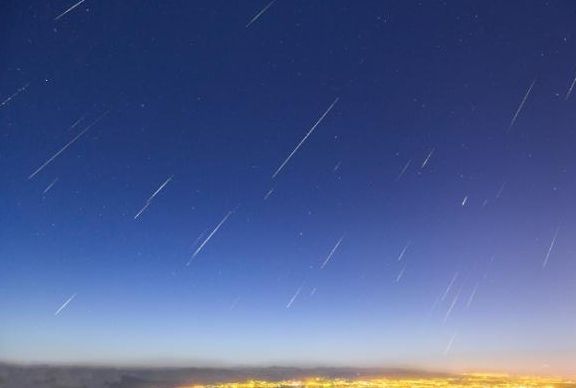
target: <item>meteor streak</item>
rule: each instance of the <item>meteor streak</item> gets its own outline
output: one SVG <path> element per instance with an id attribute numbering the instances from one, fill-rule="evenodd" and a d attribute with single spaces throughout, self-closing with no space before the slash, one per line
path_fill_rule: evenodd
<path id="1" fill-rule="evenodd" d="M 192 258 L 196 257 L 201 251 L 203 248 L 209 241 L 220 228 L 227 220 L 229 217 L 233 212 L 234 211 L 229 211 L 225 216 L 220 222 L 212 231 L 196 250 L 193 254 Z"/>
<path id="2" fill-rule="evenodd" d="M 326 116 L 333 108 L 339 100 L 337 97 L 328 108 L 321 116 L 312 127 L 304 137 L 298 144 L 275 172 L 272 176 L 274 179 L 278 174 L 307 139 L 313 132 L 316 128 L 323 120 Z"/>
<path id="3" fill-rule="evenodd" d="M 54 314 L 54 316 L 58 316 L 63 309 L 75 298 L 76 294 L 75 292 L 69 299 L 64 302 Z"/>
<path id="4" fill-rule="evenodd" d="M 321 266 L 321 269 L 323 269 L 327 264 L 330 260 L 336 251 L 343 240 L 344 236 L 342 236 L 337 242 L 330 252 Z"/>
<path id="5" fill-rule="evenodd" d="M 57 21 L 71 11 L 87 0 L 80 0 L 80 1 L 76 3 L 54 18 L 54 21 Z"/>

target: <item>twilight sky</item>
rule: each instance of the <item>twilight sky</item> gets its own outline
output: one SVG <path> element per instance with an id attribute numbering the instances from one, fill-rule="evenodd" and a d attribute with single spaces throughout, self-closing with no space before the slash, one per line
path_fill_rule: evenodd
<path id="1" fill-rule="evenodd" d="M 575 374 L 576 342 L 576 98 L 576 3 L 572 1 L 255 1 L 143 1 L 85 0 L 73 8 L 74 0 L 10 0 L 0 6 L 0 361 L 169 365 L 305 365 L 412 366 L 445 369 L 488 369 Z"/>

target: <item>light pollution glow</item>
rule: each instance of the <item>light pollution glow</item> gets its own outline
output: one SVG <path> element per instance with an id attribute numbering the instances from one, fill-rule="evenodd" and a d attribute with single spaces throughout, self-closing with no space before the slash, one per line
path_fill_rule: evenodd
<path id="1" fill-rule="evenodd" d="M 447 377 L 389 378 L 384 378 L 361 380 L 312 378 L 304 380 L 295 380 L 273 381 L 252 380 L 244 382 L 238 382 L 202 385 L 188 385 L 180 388 L 282 388 L 286 387 L 323 388 L 337 387 L 342 388 L 361 388 L 390 387 L 394 388 L 407 387 L 469 387 L 473 388 L 500 387 L 514 388 L 539 387 L 559 388 L 564 387 L 576 387 L 576 380 L 572 380 L 550 377 L 538 377 L 498 375 L 490 374 L 468 374 Z"/>

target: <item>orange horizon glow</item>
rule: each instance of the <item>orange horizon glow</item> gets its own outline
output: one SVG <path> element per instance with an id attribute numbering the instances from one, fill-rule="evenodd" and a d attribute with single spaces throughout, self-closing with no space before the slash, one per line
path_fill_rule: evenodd
<path id="1" fill-rule="evenodd" d="M 185 385 L 178 388 L 279 388 L 288 387 L 321 388 L 339 387 L 344 388 L 365 388 L 388 387 L 394 388 L 421 387 L 470 387 L 474 388 L 497 387 L 517 388 L 538 387 L 576 387 L 576 380 L 567 379 L 556 377 L 516 376 L 505 374 L 481 373 L 471 373 L 473 374 L 456 375 L 444 377 L 388 377 L 361 379 L 347 379 L 339 378 L 331 379 L 318 377 L 302 379 L 284 380 L 279 381 L 249 380 L 241 382 L 233 382 Z"/>

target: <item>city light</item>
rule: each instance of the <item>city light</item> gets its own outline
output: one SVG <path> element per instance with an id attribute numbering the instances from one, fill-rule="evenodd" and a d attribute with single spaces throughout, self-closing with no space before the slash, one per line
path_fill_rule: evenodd
<path id="1" fill-rule="evenodd" d="M 564 387 L 576 387 L 576 381 L 550 377 L 536 377 L 483 374 L 468 374 L 445 377 L 410 377 L 362 379 L 355 380 L 345 379 L 336 379 L 314 378 L 302 380 L 269 381 L 251 380 L 243 382 L 230 382 L 218 384 L 188 385 L 180 388 L 288 388 L 292 387 L 313 388 L 366 388 L 387 387 L 394 388 L 409 387 L 413 388 L 442 387 L 467 387 L 476 388 L 497 387 L 516 388 L 539 387 L 559 388 Z"/>

